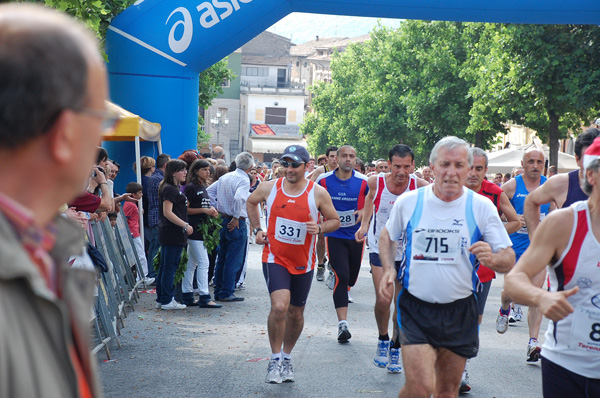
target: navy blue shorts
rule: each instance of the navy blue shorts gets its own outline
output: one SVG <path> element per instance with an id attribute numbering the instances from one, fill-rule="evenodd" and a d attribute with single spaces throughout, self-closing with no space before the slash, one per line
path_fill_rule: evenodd
<path id="1" fill-rule="evenodd" d="M 492 283 L 492 279 L 490 281 L 482 283 L 482 291 L 476 294 L 478 310 L 478 315 L 483 315 L 485 306 L 490 289 Z"/>
<path id="2" fill-rule="evenodd" d="M 307 273 L 299 274 L 290 274 L 286 268 L 278 264 L 272 263 L 263 263 L 263 272 L 268 289 L 270 294 L 278 290 L 284 289 L 290 291 L 290 304 L 299 307 L 305 306 L 312 282 L 314 269 Z"/>
<path id="3" fill-rule="evenodd" d="M 600 397 L 600 379 L 596 378 L 590 378 L 579 375 L 545 358 L 542 356 L 542 374 L 543 394 L 544 398 L 584 397 L 587 398 Z"/>
<path id="4" fill-rule="evenodd" d="M 369 253 L 369 261 L 372 266 L 381 267 L 382 267 L 382 265 L 379 254 L 377 253 Z M 396 271 L 398 271 L 400 267 L 401 261 L 395 261 L 395 265 Z"/>

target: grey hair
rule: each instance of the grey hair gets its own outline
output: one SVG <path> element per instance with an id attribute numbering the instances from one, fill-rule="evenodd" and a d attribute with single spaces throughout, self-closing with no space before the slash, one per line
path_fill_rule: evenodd
<path id="1" fill-rule="evenodd" d="M 252 168 L 254 164 L 254 159 L 252 155 L 250 153 L 246 152 L 242 152 L 236 156 L 235 162 L 237 167 L 244 171 L 248 170 Z"/>
<path id="2" fill-rule="evenodd" d="M 0 8 L 0 88 L 0 148 L 17 148 L 47 132 L 52 127 L 62 111 L 66 109 L 78 110 L 84 107 L 87 101 L 87 85 L 89 65 L 95 62 L 102 65 L 97 42 L 93 35 L 80 23 L 64 14 L 38 5 L 4 4 Z"/>
<path id="3" fill-rule="evenodd" d="M 583 192 L 587 194 L 588 196 L 591 195 L 593 189 L 593 185 L 590 184 L 587 179 L 587 171 L 590 170 L 594 172 L 598 172 L 600 169 L 600 158 L 595 160 L 585 169 L 583 177 L 580 182 L 581 190 L 582 188 Z"/>
<path id="4" fill-rule="evenodd" d="M 432 164 L 435 164 L 440 149 L 445 148 L 448 150 L 453 150 L 454 148 L 461 147 L 465 148 L 467 152 L 468 162 L 468 166 L 471 167 L 473 162 L 473 155 L 470 150 L 469 144 L 465 141 L 457 137 L 453 136 L 447 136 L 438 141 L 433 148 L 428 161 Z"/>
<path id="5" fill-rule="evenodd" d="M 471 154 L 474 156 L 483 156 L 485 159 L 485 166 L 487 169 L 488 165 L 488 156 L 486 152 L 480 148 L 476 147 L 472 147 L 471 149 L 470 147 Z"/>

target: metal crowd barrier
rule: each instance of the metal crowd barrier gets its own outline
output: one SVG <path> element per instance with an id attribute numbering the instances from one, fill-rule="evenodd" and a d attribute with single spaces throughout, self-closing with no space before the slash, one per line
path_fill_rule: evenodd
<path id="1" fill-rule="evenodd" d="M 113 230 L 107 217 L 103 222 L 91 221 L 91 228 L 97 249 L 102 253 L 108 266 L 108 271 L 100 274 L 98 281 L 98 295 L 94 305 L 94 317 L 92 321 L 93 341 L 92 353 L 95 354 L 104 349 L 107 359 L 111 360 L 110 348 L 122 348 L 119 339 L 121 329 L 125 327 L 124 319 L 127 315 L 127 308 L 135 312 L 134 303 L 137 303 L 140 289 L 146 289 L 142 265 L 139 260 L 125 216 L 121 207 L 118 214 L 116 226 Z"/>

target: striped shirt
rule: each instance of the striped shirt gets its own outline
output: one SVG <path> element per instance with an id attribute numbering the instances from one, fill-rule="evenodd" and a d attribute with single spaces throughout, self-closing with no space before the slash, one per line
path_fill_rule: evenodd
<path id="1" fill-rule="evenodd" d="M 216 208 L 219 212 L 236 218 L 247 217 L 246 202 L 250 194 L 250 179 L 248 174 L 239 168 L 234 171 L 224 175 L 207 189 L 207 191 L 212 201 L 216 204 Z"/>
<path id="2" fill-rule="evenodd" d="M 148 178 L 147 196 L 148 198 L 148 225 L 151 227 L 158 226 L 159 218 L 159 211 L 160 201 L 158 192 L 159 186 L 162 181 L 164 177 L 164 173 L 161 169 L 156 169 L 152 176 Z"/>

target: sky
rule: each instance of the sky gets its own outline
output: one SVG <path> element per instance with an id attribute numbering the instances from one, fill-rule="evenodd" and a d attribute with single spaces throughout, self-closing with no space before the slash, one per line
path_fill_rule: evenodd
<path id="1" fill-rule="evenodd" d="M 379 19 L 384 26 L 394 27 L 398 27 L 401 20 L 397 19 L 338 16 L 316 14 L 300 13 L 292 13 L 266 30 L 291 39 L 292 43 L 299 44 L 315 39 L 317 35 L 320 37 L 354 37 L 369 33 L 377 24 Z"/>

